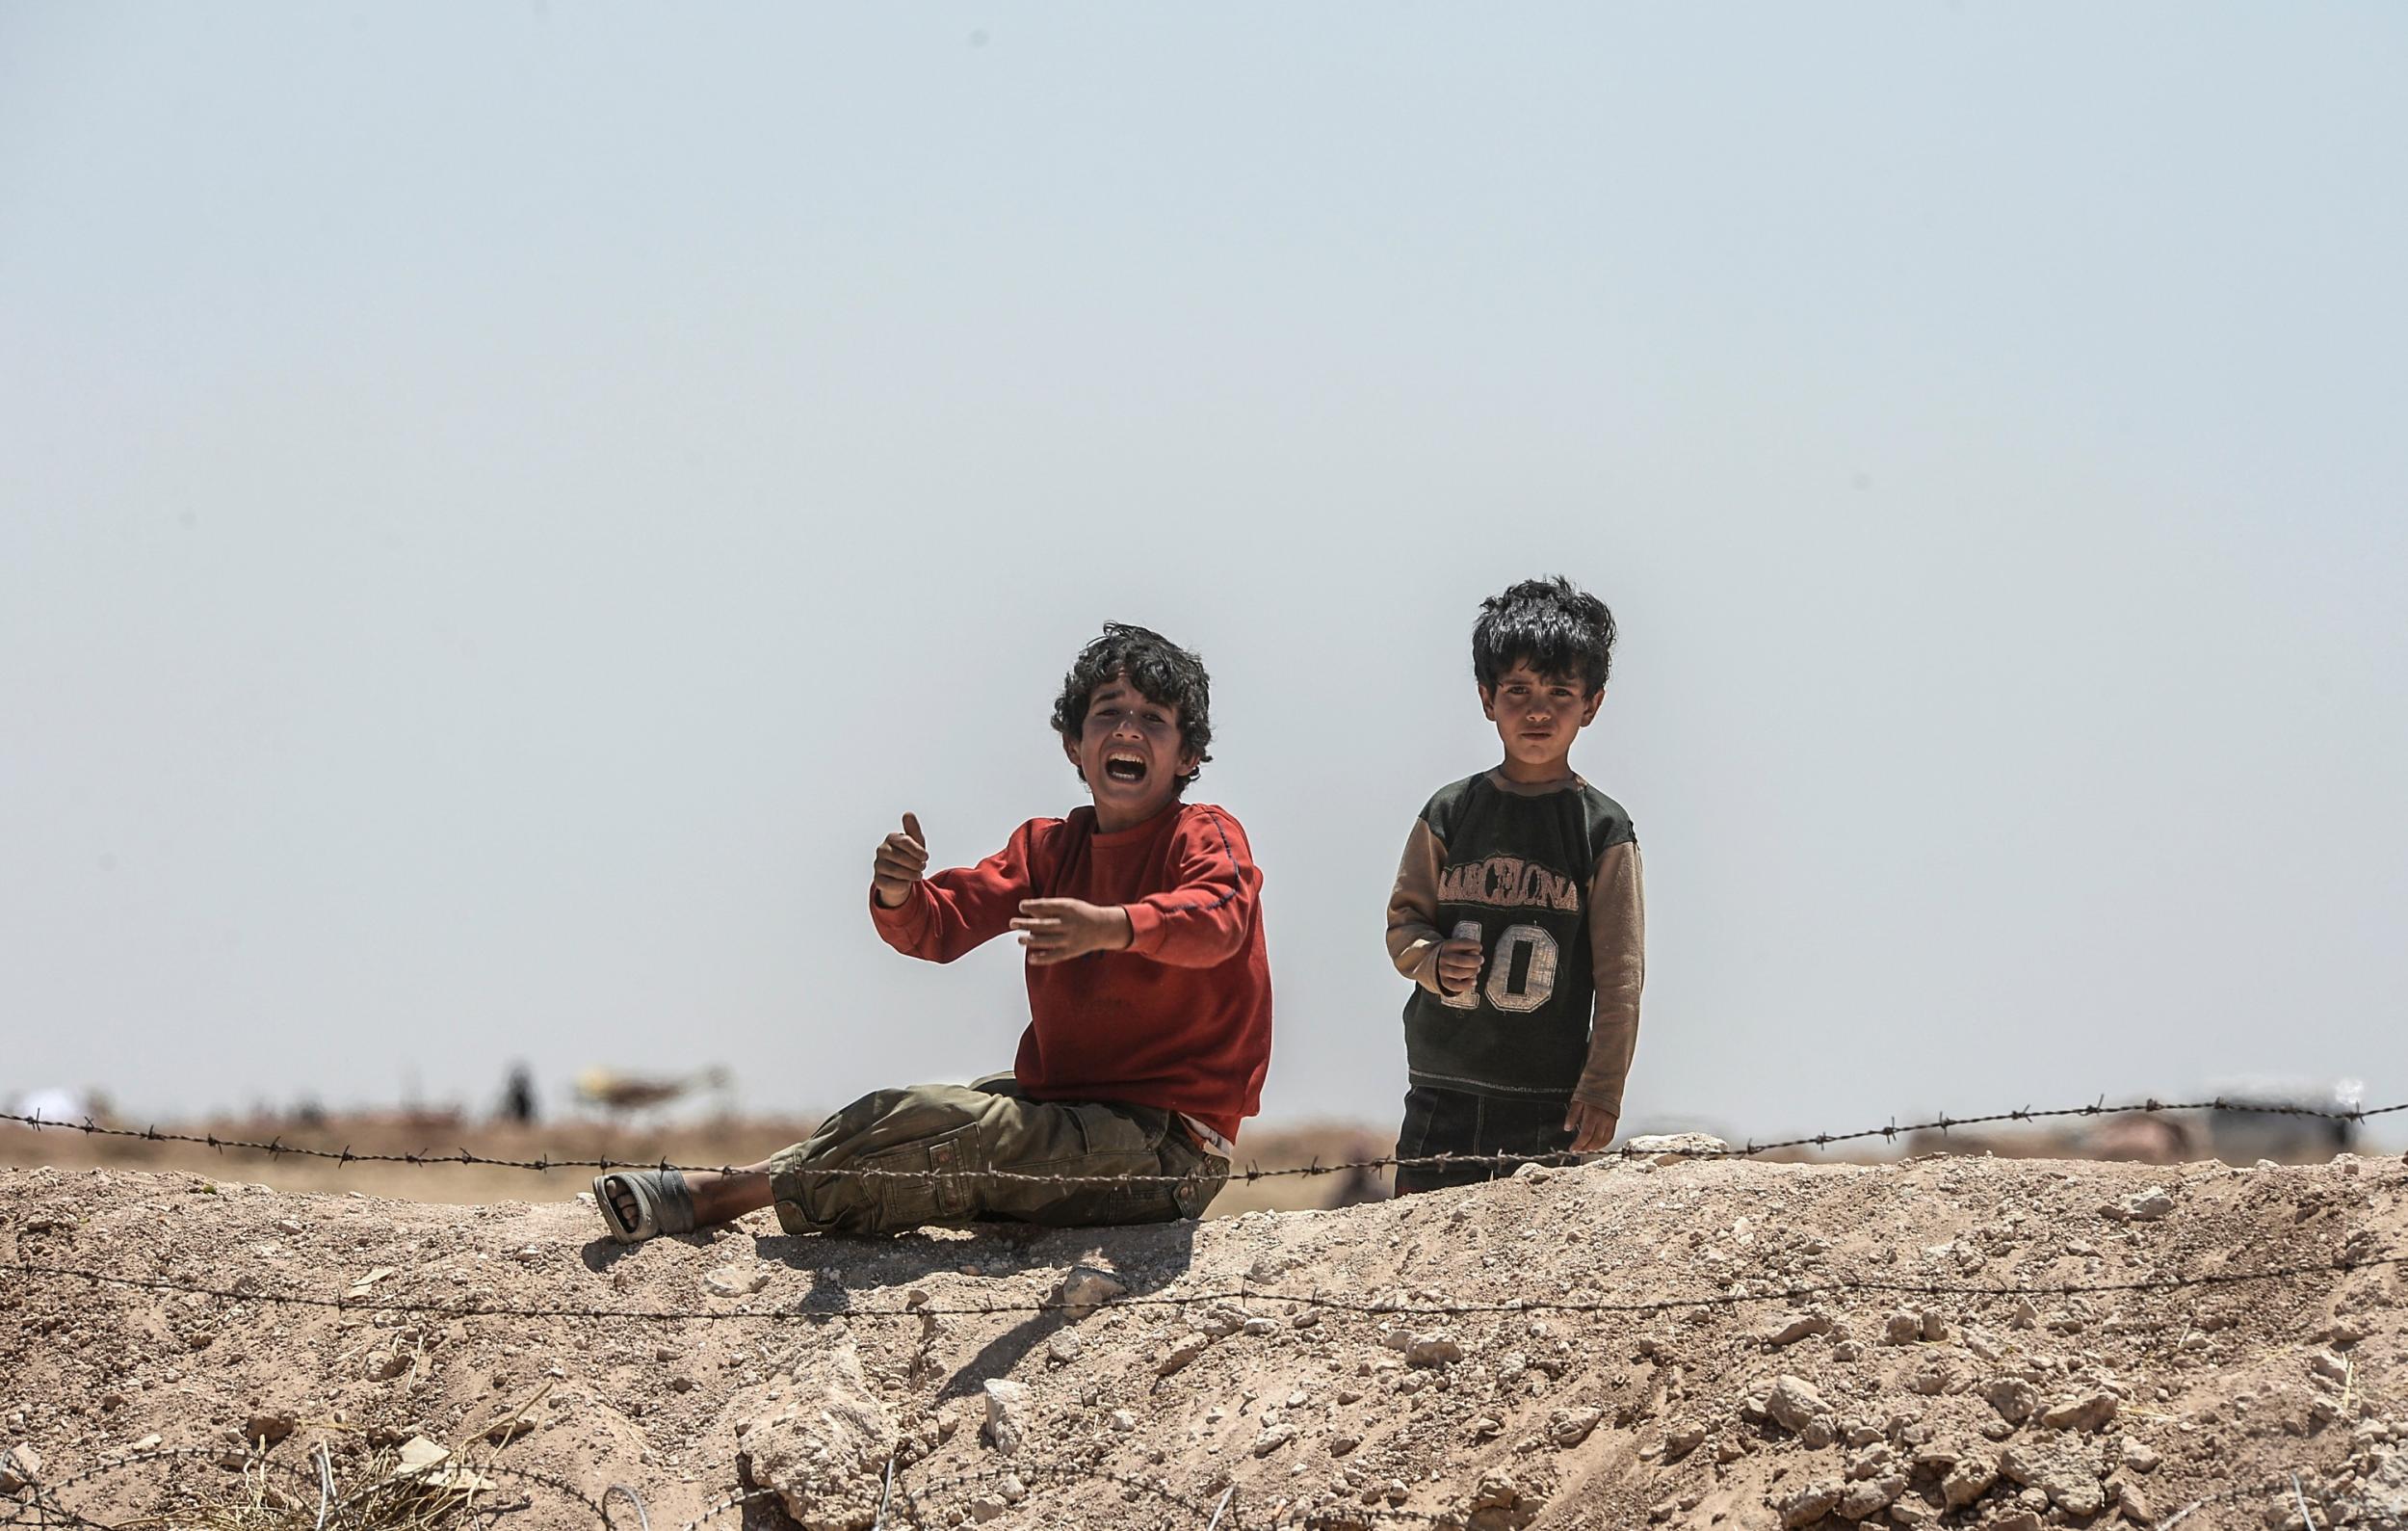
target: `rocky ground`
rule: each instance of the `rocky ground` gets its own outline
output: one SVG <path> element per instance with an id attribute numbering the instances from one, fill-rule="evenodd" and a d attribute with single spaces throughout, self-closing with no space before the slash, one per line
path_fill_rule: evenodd
<path id="1" fill-rule="evenodd" d="M 775 1498 L 724 1511 L 717 1526 L 850 1528 L 906 1523 L 1048 1527 L 1220 1526 L 1589 1527 L 2399 1525 L 2408 1520 L 2408 1403 L 2402 1388 L 2408 1166 L 2392 1157 L 2254 1169 L 1935 1157 L 1886 1166 L 1612 1161 L 1346 1211 L 1256 1212 L 1182 1227 L 1028 1233 L 937 1231 L 877 1244 L 783 1237 L 765 1214 L 714 1234 L 620 1251 L 576 1201 L 471 1207 L 277 1192 L 178 1172 L 0 1170 L 0 1521 L 48 1502 L 100 1517 L 233 1470 L 247 1435 L 302 1472 L 322 1441 L 339 1477 L 404 1446 L 489 1476 L 510 1526 L 592 1526 L 606 1485 L 629 1485 L 665 1531 L 759 1485 Z"/>

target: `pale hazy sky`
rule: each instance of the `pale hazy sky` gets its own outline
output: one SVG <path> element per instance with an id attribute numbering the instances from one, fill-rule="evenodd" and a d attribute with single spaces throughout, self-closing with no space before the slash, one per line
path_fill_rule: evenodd
<path id="1" fill-rule="evenodd" d="M 1404 1075 L 1380 914 L 1407 824 L 1432 788 L 1493 762 L 1465 643 L 1479 598 L 1519 576 L 1561 570 L 1604 594 L 1625 625 L 1610 700 L 1574 760 L 1632 810 L 1648 861 L 1651 973 L 1626 1126 L 1699 1120 L 1756 1136 L 2289 1075 L 2362 1077 L 2378 1103 L 2408 1097 L 2408 13 L 2385 5 L 1316 6 L 125 7 L 12 0 L 0 24 L 0 1089 L 101 1083 L 139 1115 L 295 1098 L 489 1097 L 517 1055 L 559 1095 L 578 1067 L 731 1063 L 749 1107 L 827 1108 L 873 1087 L 1006 1067 L 1026 1008 L 1011 946 L 937 969 L 885 949 L 863 911 L 870 848 L 908 807 L 949 865 L 1081 799 L 1045 722 L 1067 659 L 1106 619 L 1157 625 L 1212 665 L 1219 753 L 1194 794 L 1235 811 L 1265 867 L 1278 1033 L 1266 1116 L 1394 1118 Z"/>

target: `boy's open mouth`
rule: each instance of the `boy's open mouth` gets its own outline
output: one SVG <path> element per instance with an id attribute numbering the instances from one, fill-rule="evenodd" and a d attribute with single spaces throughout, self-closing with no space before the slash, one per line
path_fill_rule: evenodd
<path id="1" fill-rule="evenodd" d="M 1132 754 L 1114 753 L 1106 757 L 1103 773 L 1111 779 L 1127 784 L 1142 783 L 1148 774 L 1148 766 L 1142 758 Z"/>

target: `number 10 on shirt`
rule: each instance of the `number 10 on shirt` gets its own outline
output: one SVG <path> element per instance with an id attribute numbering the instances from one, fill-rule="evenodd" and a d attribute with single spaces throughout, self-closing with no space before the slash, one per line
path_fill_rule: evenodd
<path id="1" fill-rule="evenodd" d="M 1492 1007 L 1505 1013 L 1527 1013 L 1542 1007 L 1553 994 L 1559 954 L 1558 942 L 1545 929 L 1531 924 L 1510 924 L 1501 933 L 1485 960 L 1485 996 Z M 1450 1008 L 1477 1009 L 1484 990 L 1478 983 L 1460 991 L 1440 994 L 1440 1002 Z M 1479 920 L 1462 920 L 1454 928 L 1450 938 L 1485 944 L 1484 933 Z M 1528 947 L 1527 962 L 1518 961 L 1520 947 Z M 1520 984 L 1514 984 L 1515 968 L 1522 968 Z"/>

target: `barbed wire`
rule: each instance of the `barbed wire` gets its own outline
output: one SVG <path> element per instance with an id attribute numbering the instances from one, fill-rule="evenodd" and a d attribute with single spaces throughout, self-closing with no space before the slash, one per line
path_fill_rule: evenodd
<path id="1" fill-rule="evenodd" d="M 1924 1281 L 1848 1277 L 1820 1281 L 1785 1281 L 1762 1291 L 1727 1291 L 1647 1299 L 1516 1298 L 1483 1302 L 1415 1303 L 1399 1299 L 1351 1300 L 1322 1295 L 1240 1288 L 1178 1295 L 1124 1295 L 1101 1302 L 1061 1300 L 951 1306 L 908 1302 L 902 1307 L 810 1307 L 693 1310 L 553 1305 L 510 1305 L 262 1291 L 20 1261 L 0 1261 L 0 1271 L 34 1278 L 212 1298 L 232 1304 L 252 1303 L 356 1313 L 388 1313 L 454 1318 L 607 1319 L 667 1323 L 773 1320 L 821 1322 L 1089 1311 L 1101 1307 L 1178 1309 L 1201 1306 L 1282 1303 L 1318 1311 L 1374 1316 L 1445 1317 L 1528 1313 L 1631 1314 L 1803 1301 L 1856 1292 L 1994 1299 L 2160 1292 L 2323 1276 L 2408 1264 L 2408 1254 L 2390 1252 L 2251 1269 L 2140 1277 L 2118 1280 L 2015 1283 Z"/>
<path id="2" fill-rule="evenodd" d="M 1668 1150 L 1694 1160 L 1739 1159 L 1801 1148 L 1824 1149 L 1879 1138 L 1888 1144 L 1917 1134 L 2009 1123 L 2023 1124 L 2068 1119 L 2215 1111 L 2360 1123 L 2408 1110 L 2408 1101 L 2373 1108 L 2333 1109 L 2230 1099 L 2168 1102 L 2154 1099 L 2107 1106 L 2104 1096 L 2088 1105 L 2045 1109 L 2021 1109 L 1959 1117 L 1943 1112 L 1929 1121 L 1773 1140 L 1669 1150 L 1624 1146 L 1592 1153 L 1391 1155 L 1350 1161 L 1265 1168 L 1232 1166 L 1225 1178 L 1233 1182 L 1404 1169 L 1517 1168 L 1522 1165 L 1563 1166 L 1608 1159 L 1656 1159 Z M 745 1167 L 635 1160 L 557 1158 L 516 1159 L 481 1155 L 464 1147 L 453 1152 L 368 1152 L 285 1144 L 280 1136 L 264 1142 L 199 1134 L 104 1126 L 88 1118 L 79 1122 L 0 1112 L 0 1122 L 42 1131 L 71 1131 L 92 1136 L 262 1154 L 273 1160 L 295 1157 L 350 1164 L 395 1164 L 420 1168 L 481 1167 L 546 1173 L 557 1170 L 635 1171 L 732 1174 Z M 929 1170 L 849 1166 L 800 1167 L 781 1173 L 817 1183 L 837 1180 L 974 1181 L 1073 1185 L 1185 1184 L 1209 1175 L 1047 1175 L 993 1169 Z"/>

